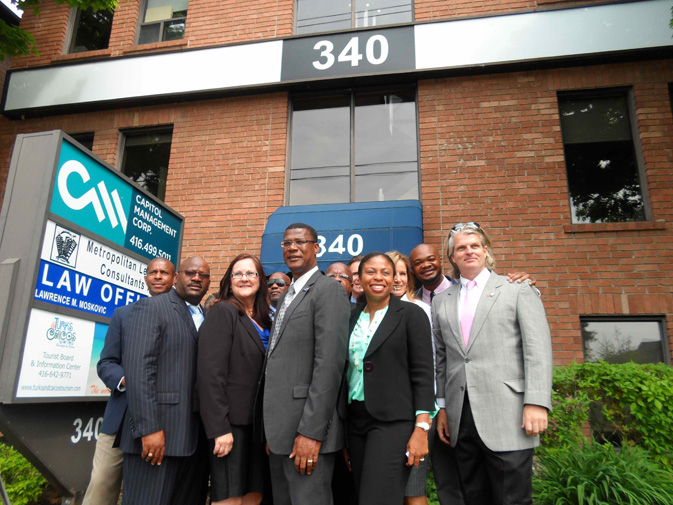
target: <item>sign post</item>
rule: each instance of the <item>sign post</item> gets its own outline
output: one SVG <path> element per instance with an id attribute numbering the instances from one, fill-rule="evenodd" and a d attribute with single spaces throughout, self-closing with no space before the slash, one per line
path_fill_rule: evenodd
<path id="1" fill-rule="evenodd" d="M 178 264 L 184 218 L 60 131 L 17 136 L 0 221 L 0 283 L 10 289 L 0 294 L 0 430 L 68 499 L 79 496 L 88 483 L 93 453 L 109 391 L 97 376 L 96 368 L 110 319 L 115 309 L 149 295 L 144 279 L 148 262 L 158 255 Z"/>

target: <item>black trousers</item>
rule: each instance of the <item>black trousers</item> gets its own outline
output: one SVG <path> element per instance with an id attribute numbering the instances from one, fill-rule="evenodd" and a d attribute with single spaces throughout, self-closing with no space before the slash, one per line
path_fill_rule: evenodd
<path id="1" fill-rule="evenodd" d="M 464 500 L 467 505 L 532 505 L 532 471 L 533 449 L 514 451 L 496 452 L 487 448 L 480 438 L 475 425 L 467 393 L 466 392 L 461 417 L 458 441 L 455 447 L 455 452 Z"/>
<path id="2" fill-rule="evenodd" d="M 404 493 L 410 470 L 405 464 L 407 460 L 406 447 L 414 428 L 414 421 L 405 421 L 385 422 L 379 421 L 370 416 L 365 407 L 364 402 L 354 402 L 349 406 L 348 429 L 348 440 L 352 469 L 360 504 L 373 505 L 397 505 L 403 503 Z"/>
<path id="3" fill-rule="evenodd" d="M 442 442 L 436 432 L 430 449 L 431 464 L 440 505 L 464 505 L 461 489 L 457 463 L 454 448 Z M 433 423 L 432 430 L 436 431 L 436 417 Z"/>

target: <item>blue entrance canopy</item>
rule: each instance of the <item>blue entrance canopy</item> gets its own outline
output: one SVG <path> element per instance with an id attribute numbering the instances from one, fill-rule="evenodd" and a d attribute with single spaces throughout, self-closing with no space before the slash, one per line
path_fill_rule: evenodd
<path id="1" fill-rule="evenodd" d="M 261 260 L 267 275 L 277 271 L 287 272 L 280 244 L 287 226 L 296 222 L 305 223 L 315 228 L 319 236 L 320 251 L 318 260 L 320 269 L 324 271 L 331 264 L 337 262 L 346 263 L 353 256 L 377 250 L 384 252 L 391 250 L 397 250 L 408 255 L 413 248 L 423 241 L 422 214 L 422 203 L 417 200 L 371 202 L 280 207 L 269 217 L 262 240 Z"/>

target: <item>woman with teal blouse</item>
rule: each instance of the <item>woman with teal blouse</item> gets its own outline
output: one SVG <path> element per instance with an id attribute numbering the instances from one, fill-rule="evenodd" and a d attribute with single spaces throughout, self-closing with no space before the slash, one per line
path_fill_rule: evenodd
<path id="1" fill-rule="evenodd" d="M 411 467 L 416 466 L 428 456 L 428 432 L 435 405 L 432 350 L 429 321 L 423 310 L 411 303 L 402 301 L 391 295 L 394 282 L 395 264 L 382 252 L 372 252 L 363 259 L 359 267 L 360 280 L 367 303 L 356 307 L 351 314 L 347 372 L 348 392 L 348 440 L 352 469 L 360 504 L 399 504 L 403 503 L 405 487 Z"/>

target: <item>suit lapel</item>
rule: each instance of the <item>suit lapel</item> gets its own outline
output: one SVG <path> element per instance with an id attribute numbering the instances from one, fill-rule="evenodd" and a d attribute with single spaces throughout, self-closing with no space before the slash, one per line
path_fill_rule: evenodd
<path id="1" fill-rule="evenodd" d="M 301 303 L 308 293 L 319 276 L 323 275 L 319 269 L 311 276 L 300 292 L 296 293 L 294 298 L 285 312 L 279 335 L 274 347 L 271 351 L 272 353 L 277 347 L 279 342 L 283 335 L 292 314 Z M 281 307 L 284 302 L 287 292 L 279 299 L 278 306 Z M 271 338 L 276 328 L 272 327 Z"/>
<path id="2" fill-rule="evenodd" d="M 390 295 L 390 300 L 388 310 L 373 336 L 369 344 L 365 354 L 365 358 L 371 355 L 379 347 L 383 344 L 388 337 L 392 334 L 399 323 L 401 316 L 400 312 L 403 308 L 402 302 L 393 295 Z"/>
<path id="3" fill-rule="evenodd" d="M 461 334 L 460 325 L 460 321 L 458 315 L 458 308 L 460 293 L 460 282 L 459 284 L 453 285 L 447 289 L 447 298 L 446 303 L 443 304 L 444 315 L 449 322 L 449 327 L 451 328 L 453 336 L 459 344 L 459 348 L 464 352 L 465 348 Z"/>
<path id="4" fill-rule="evenodd" d="M 191 313 L 188 308 L 186 303 L 177 293 L 174 288 L 170 291 L 171 297 L 171 301 L 174 308 L 182 318 L 190 330 L 193 338 L 197 339 L 197 330 L 192 317 Z"/>
<path id="5" fill-rule="evenodd" d="M 263 344 L 258 332 L 254 324 L 248 316 L 239 314 L 239 321 L 246 330 L 249 337 L 253 339 L 258 349 L 264 354 L 266 351 Z"/>
<path id="6" fill-rule="evenodd" d="M 467 348 L 468 353 L 476 339 L 477 339 L 490 311 L 501 292 L 500 288 L 504 281 L 503 277 L 491 272 L 476 308 Z"/>

